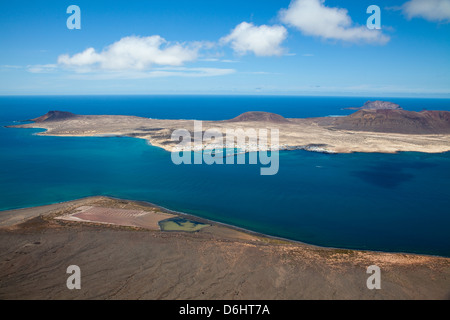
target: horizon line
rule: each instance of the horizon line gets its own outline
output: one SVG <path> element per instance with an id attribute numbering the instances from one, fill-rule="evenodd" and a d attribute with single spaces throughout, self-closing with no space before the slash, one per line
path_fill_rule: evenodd
<path id="1" fill-rule="evenodd" d="M 450 94 L 440 95 L 434 95 L 432 94 L 428 95 L 424 94 L 410 95 L 374 95 L 337 95 L 329 94 L 317 95 L 313 94 L 275 93 L 94 93 L 84 94 L 64 93 L 56 94 L 58 93 L 50 94 L 39 93 L 19 94 L 0 94 L 0 97 L 84 97 L 107 96 L 126 96 L 130 97 L 135 96 L 149 96 L 147 97 L 156 96 L 206 96 L 229 97 L 233 97 L 237 96 L 248 97 L 306 97 L 329 98 L 375 98 L 379 99 L 396 98 L 428 99 L 450 99 Z"/>

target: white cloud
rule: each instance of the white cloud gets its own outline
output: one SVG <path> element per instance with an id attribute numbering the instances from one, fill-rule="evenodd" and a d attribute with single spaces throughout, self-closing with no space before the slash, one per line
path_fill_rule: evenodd
<path id="1" fill-rule="evenodd" d="M 200 59 L 200 61 L 211 62 L 219 62 L 220 60 L 216 58 L 202 58 L 204 59 Z"/>
<path id="2" fill-rule="evenodd" d="M 56 72 L 56 71 L 58 67 L 56 64 L 47 64 L 43 65 L 31 65 L 27 66 L 27 70 L 31 73 L 51 73 Z"/>
<path id="3" fill-rule="evenodd" d="M 131 36 L 123 38 L 102 50 L 104 51 L 98 52 L 93 48 L 89 48 L 82 52 L 71 56 L 66 54 L 58 57 L 58 64 L 63 66 L 77 69 L 81 72 L 86 72 L 94 70 L 146 70 L 154 65 L 165 66 L 180 66 L 187 62 L 196 60 L 198 56 L 198 51 L 201 46 L 200 42 L 189 45 L 185 45 L 177 43 L 171 44 L 161 37 L 157 35 L 154 36 L 144 37 Z"/>
<path id="4" fill-rule="evenodd" d="M 252 52 L 257 56 L 268 56 L 281 55 L 284 51 L 280 44 L 287 38 L 287 30 L 282 26 L 268 26 L 266 25 L 256 26 L 251 23 L 242 22 L 228 35 L 220 40 L 223 44 L 230 44 L 234 51 L 242 55 Z"/>
<path id="5" fill-rule="evenodd" d="M 338 40 L 350 42 L 363 42 L 385 44 L 391 39 L 378 30 L 370 30 L 365 26 L 355 26 L 346 9 L 328 7 L 324 5 L 324 0 L 292 0 L 288 9 L 282 9 L 280 12 L 280 18 L 282 22 L 298 29 L 306 35 L 320 37 L 326 39 Z"/>
<path id="6" fill-rule="evenodd" d="M 186 62 L 199 61 L 199 50 L 213 48 L 216 44 L 209 42 L 192 42 L 187 44 L 169 43 L 159 36 L 142 37 L 132 36 L 123 38 L 98 52 L 92 47 L 71 56 L 66 54 L 58 56 L 58 64 L 38 65 L 27 65 L 27 71 L 33 73 L 65 72 L 68 77 L 73 79 L 94 80 L 123 79 L 138 79 L 172 77 L 207 77 L 222 76 L 235 73 L 234 69 L 193 67 L 188 68 L 183 66 Z M 203 59 L 207 61 L 215 61 L 215 59 Z"/>
<path id="7" fill-rule="evenodd" d="M 410 19 L 416 17 L 420 17 L 430 21 L 446 22 L 450 22 L 450 0 L 412 0 L 405 3 L 402 7 L 403 13 Z"/>
<path id="8" fill-rule="evenodd" d="M 209 68 L 195 68 L 177 67 L 175 68 L 159 68 L 155 70 L 146 73 L 142 73 L 142 77 L 146 78 L 163 77 L 190 77 L 194 78 L 199 77 L 208 77 L 228 75 L 237 72 L 233 69 Z"/>
<path id="9" fill-rule="evenodd" d="M 203 58 L 205 59 L 199 59 L 199 61 L 209 62 L 213 62 L 230 63 L 235 63 L 239 62 L 239 61 L 227 59 L 208 58 Z"/>
<path id="10" fill-rule="evenodd" d="M 85 74 L 76 74 L 69 77 L 73 79 L 84 80 L 101 80 L 124 79 L 139 79 L 158 78 L 175 77 L 192 78 L 207 77 L 222 76 L 232 74 L 237 71 L 233 69 L 207 68 L 197 68 L 175 67 L 167 67 L 165 68 L 156 68 L 149 71 L 141 71 L 137 70 L 131 71 L 113 71 Z"/>
<path id="11" fill-rule="evenodd" d="M 0 65 L 0 68 L 5 69 L 19 69 L 24 67 L 17 65 L 16 65 Z"/>
<path id="12" fill-rule="evenodd" d="M 225 63 L 237 63 L 240 61 L 228 59 L 222 59 L 224 60 L 220 60 L 220 62 Z"/>

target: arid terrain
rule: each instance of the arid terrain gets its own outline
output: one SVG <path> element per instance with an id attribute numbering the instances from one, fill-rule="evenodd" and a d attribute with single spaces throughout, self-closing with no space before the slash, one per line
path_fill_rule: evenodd
<path id="1" fill-rule="evenodd" d="M 101 197 L 95 197 L 41 207 L 0 212 L 0 299 L 240 299 L 247 300 L 270 299 L 450 299 L 450 258 L 432 256 L 324 248 L 272 238 L 159 208 L 151 204 Z M 350 116 L 302 119 L 288 119 L 276 114 L 261 112 L 249 112 L 230 120 L 202 122 L 201 132 L 211 129 L 220 134 L 228 130 L 279 129 L 279 141 L 275 148 L 282 150 L 301 149 L 323 152 L 381 152 L 390 153 L 402 151 L 443 152 L 450 150 L 449 112 L 434 111 L 412 112 L 388 105 L 390 109 L 384 109 L 384 104 L 377 103 L 368 109 L 362 108 Z M 178 141 L 171 140 L 173 130 L 184 129 L 194 137 L 194 120 L 162 120 L 125 116 L 92 116 L 53 111 L 28 123 L 13 127 L 47 129 L 39 135 L 76 136 L 127 136 L 145 139 L 150 143 L 169 151 L 176 150 Z M 82 290 L 70 290 L 66 287 L 67 269 L 72 264 L 81 268 Z M 367 268 L 373 264 L 381 268 L 381 290 L 369 290 L 366 284 L 368 277 Z M 204 149 L 209 147 L 193 138 L 190 143 Z M 255 149 L 255 145 L 236 145 L 247 151 Z"/>
<path id="2" fill-rule="evenodd" d="M 246 138 L 246 131 L 254 129 L 257 133 L 261 129 L 268 129 L 268 143 L 252 143 L 248 140 L 224 146 L 231 148 L 235 147 L 245 151 L 256 151 L 270 148 L 277 150 L 304 149 L 314 151 L 334 153 L 369 152 L 393 153 L 404 151 L 435 153 L 450 151 L 450 111 L 431 111 L 415 112 L 398 109 L 362 109 L 349 116 L 299 119 L 288 119 L 276 114 L 261 112 L 247 112 L 231 120 L 217 121 L 202 121 L 201 133 L 210 130 L 224 136 L 227 130 L 235 130 L 238 136 Z M 127 136 L 145 139 L 153 145 L 169 151 L 181 150 L 178 140 L 172 140 L 172 135 L 175 130 L 185 130 L 192 135 L 188 147 L 195 150 L 211 148 L 211 144 L 217 141 L 199 141 L 194 136 L 194 120 L 163 120 L 129 116 L 95 115 L 96 116 L 76 115 L 68 112 L 52 111 L 45 115 L 35 119 L 33 123 L 11 126 L 21 128 L 42 128 L 47 130 L 39 135 L 72 136 Z M 273 130 L 279 130 L 279 143 L 272 142 L 270 135 Z"/>
<path id="3" fill-rule="evenodd" d="M 88 207 L 103 209 L 92 212 L 101 216 L 118 214 L 122 218 L 135 218 L 137 212 L 153 215 L 180 215 L 149 204 L 101 197 L 95 197 L 42 207 L 0 212 L 0 299 L 242 299 L 247 300 L 270 299 L 450 299 L 450 258 L 394 253 L 370 252 L 325 248 L 270 238 L 206 221 L 207 226 L 197 232 L 164 232 L 151 227 L 134 227 L 83 221 L 71 221 L 56 219 L 79 212 Z M 69 290 L 66 286 L 67 275 L 66 270 L 69 265 L 78 265 L 81 270 L 81 290 Z M 366 272 L 370 265 L 376 265 L 381 268 L 381 290 L 369 290 L 365 284 L 369 276 Z"/>

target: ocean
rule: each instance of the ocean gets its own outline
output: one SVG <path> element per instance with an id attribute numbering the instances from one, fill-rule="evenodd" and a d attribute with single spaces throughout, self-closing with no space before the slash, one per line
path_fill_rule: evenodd
<path id="1" fill-rule="evenodd" d="M 259 165 L 191 165 L 177 166 L 172 163 L 170 154 L 139 139 L 111 137 L 43 137 L 34 135 L 39 129 L 8 129 L 3 126 L 42 115 L 51 110 L 69 111 L 80 114 L 115 114 L 170 119 L 223 120 L 233 118 L 246 111 L 264 111 L 277 113 L 287 117 L 316 117 L 332 115 L 346 115 L 354 112 L 342 108 L 362 106 L 369 98 L 242 96 L 60 96 L 51 97 L 38 96 L 34 97 L 0 97 L 0 211 L 48 204 L 96 195 L 102 195 L 151 202 L 167 208 L 266 234 L 321 246 L 394 252 L 403 252 L 450 256 L 450 153 L 428 154 L 409 152 L 394 154 L 325 154 L 302 151 L 284 151 L 280 153 L 280 170 L 276 176 L 261 176 Z M 450 110 L 450 100 L 428 99 L 385 98 L 409 110 Z"/>

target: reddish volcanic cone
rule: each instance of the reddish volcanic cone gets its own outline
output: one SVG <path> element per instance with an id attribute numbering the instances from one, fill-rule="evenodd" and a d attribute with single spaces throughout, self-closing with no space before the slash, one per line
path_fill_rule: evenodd
<path id="1" fill-rule="evenodd" d="M 38 123 L 43 122 L 58 121 L 65 120 L 78 117 L 78 115 L 69 112 L 59 111 L 51 111 L 46 114 L 40 117 L 30 120 Z"/>

